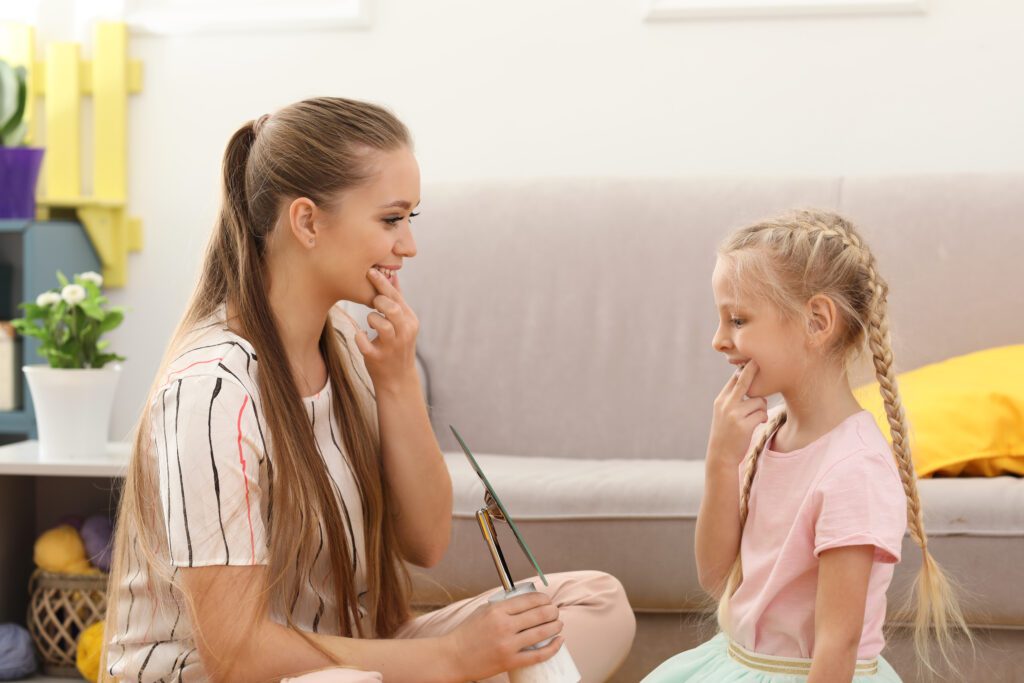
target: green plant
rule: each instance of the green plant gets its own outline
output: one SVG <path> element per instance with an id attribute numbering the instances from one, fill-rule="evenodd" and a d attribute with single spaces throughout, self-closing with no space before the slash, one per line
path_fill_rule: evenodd
<path id="1" fill-rule="evenodd" d="M 27 71 L 23 66 L 14 67 L 0 59 L 0 147 L 17 147 L 23 145 L 27 131 L 27 123 L 24 119 L 24 115 L 28 96 L 27 89 Z"/>
<path id="2" fill-rule="evenodd" d="M 19 304 L 26 316 L 11 321 L 16 330 L 23 335 L 37 338 L 42 342 L 38 352 L 54 368 L 101 368 L 109 362 L 126 360 L 117 354 L 104 352 L 110 343 L 99 339 L 103 334 L 115 328 L 124 320 L 124 309 L 120 307 L 104 308 L 109 301 L 101 294 L 102 278 L 98 273 L 90 272 L 75 275 L 73 284 L 59 270 L 56 275 L 61 287 L 41 293 L 35 301 Z"/>

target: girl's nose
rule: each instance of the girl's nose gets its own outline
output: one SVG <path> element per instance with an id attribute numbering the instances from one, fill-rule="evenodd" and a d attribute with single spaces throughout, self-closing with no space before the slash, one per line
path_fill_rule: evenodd
<path id="1" fill-rule="evenodd" d="M 715 351 L 724 352 L 731 348 L 731 341 L 726 334 L 723 333 L 722 325 L 719 325 L 712 340 L 712 346 Z"/>

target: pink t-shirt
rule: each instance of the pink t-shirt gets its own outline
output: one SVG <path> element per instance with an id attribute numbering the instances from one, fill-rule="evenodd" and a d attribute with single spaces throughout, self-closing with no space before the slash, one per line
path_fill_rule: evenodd
<path id="1" fill-rule="evenodd" d="M 857 659 L 870 659 L 880 654 L 885 642 L 882 632 L 886 609 L 886 592 L 899 558 L 907 521 L 905 495 L 890 447 L 868 411 L 853 414 L 828 433 L 803 448 L 787 453 L 772 452 L 770 441 L 758 463 L 749 501 L 749 512 L 740 547 L 744 579 L 730 602 L 731 633 L 739 644 L 755 652 L 777 656 L 807 658 L 813 657 L 815 609 L 819 553 L 829 549 L 854 545 L 875 545 L 875 561 L 870 574 L 863 629 Z"/>

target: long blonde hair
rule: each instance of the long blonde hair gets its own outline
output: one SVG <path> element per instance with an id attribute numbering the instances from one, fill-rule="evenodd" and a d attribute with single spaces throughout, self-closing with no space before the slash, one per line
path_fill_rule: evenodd
<path id="1" fill-rule="evenodd" d="M 366 603 L 374 633 L 364 633 L 359 614 L 351 549 L 332 481 L 317 446 L 268 301 L 268 277 L 265 266 L 266 246 L 282 204 L 292 197 L 310 197 L 318 206 L 331 207 L 340 192 L 367 179 L 366 151 L 387 151 L 410 145 L 408 130 L 390 112 L 371 104 L 337 98 L 318 98 L 295 103 L 268 117 L 246 123 L 229 140 L 223 162 L 224 193 L 221 211 L 207 247 L 199 280 L 161 364 L 140 419 L 118 511 L 107 615 L 110 630 L 117 624 L 117 593 L 135 549 L 152 575 L 175 581 L 167 562 L 166 537 L 155 469 L 151 464 L 150 410 L 170 360 L 180 353 L 189 333 L 226 303 L 236 312 L 240 332 L 252 345 L 259 360 L 258 394 L 274 450 L 267 458 L 270 508 L 268 583 L 261 597 L 263 608 L 284 616 L 288 627 L 302 634 L 292 619 L 291 606 L 310 577 L 320 543 L 330 549 L 330 577 L 338 613 L 337 632 L 346 636 L 390 637 L 409 616 L 409 579 L 399 553 L 379 451 L 379 436 L 356 391 L 353 360 L 328 318 L 318 344 L 326 363 L 334 411 L 361 496 L 365 530 Z M 311 645 L 328 654 L 303 634 Z"/>
<path id="2" fill-rule="evenodd" d="M 719 255 L 729 260 L 737 285 L 748 289 L 757 282 L 757 296 L 767 297 L 786 317 L 801 316 L 804 304 L 814 295 L 824 294 L 835 303 L 840 318 L 839 333 L 830 351 L 845 362 L 868 346 L 887 415 L 893 454 L 906 495 L 909 532 L 922 551 L 922 564 L 900 618 L 913 620 L 915 649 L 920 660 L 931 670 L 930 637 L 933 628 L 942 657 L 953 667 L 950 654 L 954 633 L 958 630 L 972 638 L 950 581 L 929 552 L 908 437 L 907 423 L 896 382 L 887 313 L 888 285 L 878 272 L 874 255 L 850 222 L 834 213 L 812 210 L 802 210 L 740 229 L 721 246 Z M 740 502 L 741 535 L 747 518 L 750 494 L 759 459 L 772 435 L 787 421 L 784 408 L 769 421 L 747 458 Z M 731 568 L 718 609 L 718 621 L 723 630 L 728 630 L 728 601 L 743 579 L 739 554 Z"/>

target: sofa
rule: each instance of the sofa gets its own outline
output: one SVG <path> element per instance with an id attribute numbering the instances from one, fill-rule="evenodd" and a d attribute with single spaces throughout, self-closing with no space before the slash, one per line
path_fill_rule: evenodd
<path id="1" fill-rule="evenodd" d="M 710 345 L 717 318 L 709 283 L 717 245 L 732 229 L 796 206 L 838 210 L 859 225 L 891 286 L 890 313 L 898 372 L 984 348 L 1024 342 L 1024 283 L 1020 271 L 1024 245 L 1024 174 L 875 177 L 634 179 L 563 179 L 427 185 L 414 231 L 420 253 L 402 272 L 403 289 L 422 322 L 418 345 L 433 424 L 453 477 L 455 518 L 451 548 L 438 567 L 414 572 L 416 605 L 426 608 L 495 588 L 499 581 L 473 515 L 483 504 L 483 490 L 447 428 L 453 423 L 476 454 L 545 571 L 600 569 L 621 579 L 637 615 L 638 630 L 632 653 L 613 681 L 636 682 L 666 657 L 704 641 L 715 632 L 708 599 L 698 585 L 693 549 L 695 521 L 703 489 L 703 460 L 713 400 L 731 370 Z M 984 479 L 927 479 L 919 485 L 933 555 L 961 585 L 966 615 L 978 638 L 975 652 L 958 640 L 962 681 L 1024 681 L 1024 480 L 1007 476 Z M 885 655 L 906 681 L 933 680 L 915 664 L 909 630 L 892 622 Z M 921 556 L 908 535 L 890 594 L 890 606 L 901 601 Z M 498 531 L 517 580 L 534 574 L 505 528 Z M 855 384 L 872 379 L 870 369 L 854 367 Z"/>

